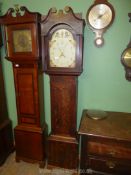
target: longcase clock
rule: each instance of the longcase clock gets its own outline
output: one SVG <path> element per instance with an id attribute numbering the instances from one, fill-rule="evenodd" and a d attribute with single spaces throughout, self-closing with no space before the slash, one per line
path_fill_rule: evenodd
<path id="1" fill-rule="evenodd" d="M 42 19 L 41 25 L 42 41 L 42 55 L 44 71 L 50 76 L 50 85 L 51 107 L 51 132 L 48 138 L 48 167 L 52 166 L 65 168 L 70 169 L 77 169 L 78 165 L 78 140 L 76 128 L 77 104 L 77 82 L 78 76 L 82 73 L 83 57 L 83 35 L 84 21 L 81 17 L 81 14 L 75 14 L 70 7 L 65 7 L 65 14 L 62 9 L 58 11 L 54 8 L 50 9 L 48 15 Z"/>
<path id="2" fill-rule="evenodd" d="M 1 54 L 0 56 L 0 165 L 4 162 L 10 153 L 13 152 L 14 149 L 13 138 L 12 123 L 8 116 L 6 100 L 4 84 L 3 74 L 2 67 Z M 2 42 L 1 31 L 0 29 L 0 47 L 2 46 Z"/>
<path id="3" fill-rule="evenodd" d="M 42 165 L 45 159 L 45 148 L 43 144 L 46 132 L 46 125 L 44 121 L 43 100 L 43 87 L 42 83 L 43 81 L 42 77 L 41 62 L 41 41 L 39 36 L 40 30 L 40 24 L 41 16 L 39 13 L 35 13 L 29 12 L 26 7 L 21 7 L 21 9 L 17 5 L 15 9 L 10 8 L 6 14 L 0 18 L 0 22 L 3 26 L 4 30 L 4 37 L 6 54 L 6 58 L 13 63 L 14 80 L 15 86 L 16 97 L 18 120 L 18 124 L 14 129 L 16 152 L 16 161 L 23 160 L 31 162 L 38 162 Z"/>

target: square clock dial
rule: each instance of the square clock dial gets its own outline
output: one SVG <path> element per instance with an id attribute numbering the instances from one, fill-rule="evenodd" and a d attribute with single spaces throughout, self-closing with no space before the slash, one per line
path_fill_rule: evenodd
<path id="1" fill-rule="evenodd" d="M 13 42 L 14 52 L 32 52 L 32 44 L 31 31 L 29 30 L 14 30 L 13 33 Z"/>

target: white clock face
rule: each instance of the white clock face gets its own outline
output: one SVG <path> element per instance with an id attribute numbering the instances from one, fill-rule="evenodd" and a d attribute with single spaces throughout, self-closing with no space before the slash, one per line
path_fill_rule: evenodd
<path id="1" fill-rule="evenodd" d="M 96 29 L 102 29 L 108 26 L 110 23 L 112 19 L 112 12 L 110 8 L 110 7 L 105 4 L 97 4 L 99 5 L 95 5 L 90 11 L 88 16 L 88 20 L 91 26 Z"/>
<path id="2" fill-rule="evenodd" d="M 71 32 L 65 29 L 58 29 L 58 30 L 54 32 L 50 41 L 49 42 L 49 47 L 50 67 L 61 67 L 70 68 L 74 68 L 76 63 L 76 41 L 75 41 Z"/>

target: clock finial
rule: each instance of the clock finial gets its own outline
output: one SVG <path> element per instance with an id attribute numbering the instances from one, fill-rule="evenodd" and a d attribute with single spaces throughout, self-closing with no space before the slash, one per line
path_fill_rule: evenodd
<path id="1" fill-rule="evenodd" d="M 14 11 L 15 9 L 16 16 L 19 15 L 20 15 L 20 11 L 19 4 L 15 4 L 14 7 Z"/>

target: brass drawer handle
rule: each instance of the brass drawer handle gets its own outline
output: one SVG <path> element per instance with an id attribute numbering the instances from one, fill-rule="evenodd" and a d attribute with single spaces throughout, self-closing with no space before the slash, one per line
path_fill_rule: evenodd
<path id="1" fill-rule="evenodd" d="M 115 162 L 111 161 L 107 161 L 106 164 L 108 167 L 108 168 L 112 169 L 115 168 L 116 165 Z"/>

